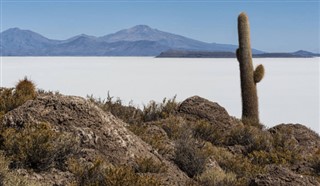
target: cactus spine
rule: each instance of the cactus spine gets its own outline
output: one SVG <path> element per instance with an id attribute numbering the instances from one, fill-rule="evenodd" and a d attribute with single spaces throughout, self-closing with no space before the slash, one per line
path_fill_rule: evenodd
<path id="1" fill-rule="evenodd" d="M 238 27 L 239 43 L 239 47 L 236 52 L 237 58 L 239 62 L 240 70 L 241 87 L 242 101 L 242 120 L 244 124 L 249 125 L 260 126 L 259 123 L 258 98 L 257 94 L 256 83 L 261 81 L 264 75 L 264 67 L 261 65 L 258 66 L 254 72 L 253 68 L 252 59 L 252 55 L 250 41 L 250 32 L 248 16 L 244 13 L 241 13 L 238 17 Z"/>

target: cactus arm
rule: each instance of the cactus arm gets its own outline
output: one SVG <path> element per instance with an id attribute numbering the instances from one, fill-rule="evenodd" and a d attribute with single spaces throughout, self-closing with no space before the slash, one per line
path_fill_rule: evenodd
<path id="1" fill-rule="evenodd" d="M 254 72 L 254 82 L 257 83 L 258 83 L 263 79 L 265 71 L 264 70 L 264 66 L 261 64 L 257 66 Z"/>

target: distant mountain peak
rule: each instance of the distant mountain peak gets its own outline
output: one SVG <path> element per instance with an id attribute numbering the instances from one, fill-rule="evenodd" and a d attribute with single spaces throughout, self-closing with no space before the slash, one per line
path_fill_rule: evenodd
<path id="1" fill-rule="evenodd" d="M 10 28 L 6 31 L 20 31 L 21 29 L 17 27 L 13 27 L 15 28 Z"/>
<path id="2" fill-rule="evenodd" d="M 152 30 L 152 28 L 147 25 L 137 25 L 135 26 L 129 29 L 138 30 Z"/>
<path id="3" fill-rule="evenodd" d="M 128 29 L 123 30 L 121 30 L 126 32 L 129 33 L 144 33 L 155 32 L 153 31 L 157 30 L 150 27 L 147 25 L 137 25 Z"/>

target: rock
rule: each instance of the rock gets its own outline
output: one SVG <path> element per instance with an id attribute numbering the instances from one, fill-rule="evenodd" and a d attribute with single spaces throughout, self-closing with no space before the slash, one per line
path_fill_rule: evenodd
<path id="1" fill-rule="evenodd" d="M 297 174 L 285 168 L 277 166 L 270 166 L 269 169 L 268 173 L 263 175 L 258 175 L 256 178 L 252 179 L 249 185 L 252 186 L 269 186 L 273 185 L 290 186 L 318 186 L 320 185 L 318 181 L 313 177 Z"/>
<path id="2" fill-rule="evenodd" d="M 314 154 L 314 152 L 320 149 L 320 138 L 318 134 L 305 126 L 300 124 L 281 124 L 276 126 L 269 129 L 269 130 L 273 137 L 276 137 L 278 134 L 284 141 L 284 143 L 289 143 L 289 141 L 293 142 L 291 146 L 294 144 L 295 145 L 299 147 L 298 149 L 303 155 L 307 155 Z"/>
<path id="3" fill-rule="evenodd" d="M 240 123 L 236 121 L 229 115 L 225 108 L 221 107 L 218 103 L 212 102 L 206 99 L 202 98 L 198 96 L 194 96 L 189 98 L 188 98 L 180 104 L 179 108 L 178 109 L 179 113 L 180 113 L 187 118 L 193 120 L 204 119 L 211 123 L 211 124 L 218 125 L 222 128 L 227 129 L 236 125 L 239 125 Z"/>
<path id="4" fill-rule="evenodd" d="M 151 146 L 146 143 L 126 128 L 126 123 L 116 118 L 110 113 L 105 112 L 92 103 L 80 97 L 57 95 L 45 95 L 29 101 L 21 106 L 9 112 L 4 116 L 3 123 L 6 127 L 22 127 L 27 124 L 34 124 L 42 122 L 49 122 L 56 130 L 70 133 L 81 140 L 81 148 L 84 153 L 85 159 L 90 159 L 92 155 L 98 155 L 104 158 L 106 161 L 115 165 L 133 165 L 137 157 L 151 158 L 156 162 L 163 162 L 168 168 L 166 173 L 161 173 L 161 180 L 167 185 L 184 185 L 189 179 L 184 173 L 173 164 L 165 159 L 151 148 Z M 50 176 L 41 176 L 47 178 Z M 50 183 L 55 180 L 49 180 Z"/>

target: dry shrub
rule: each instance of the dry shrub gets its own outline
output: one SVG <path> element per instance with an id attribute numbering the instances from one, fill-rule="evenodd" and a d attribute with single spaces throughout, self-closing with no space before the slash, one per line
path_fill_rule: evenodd
<path id="1" fill-rule="evenodd" d="M 163 129 L 167 134 L 170 139 L 175 140 L 176 140 L 182 137 L 187 132 L 185 131 L 190 129 L 189 128 L 186 123 L 184 119 L 181 117 L 172 115 L 167 118 L 162 120 L 155 121 L 154 124 L 163 128 Z"/>
<path id="2" fill-rule="evenodd" d="M 273 140 L 272 142 L 273 146 L 273 150 L 271 151 L 271 155 L 273 163 L 280 164 L 295 164 L 300 162 L 303 158 L 300 152 L 301 152 L 303 148 L 299 144 L 295 139 L 291 138 L 293 132 L 290 128 L 290 130 L 282 131 L 276 132 L 278 133 L 273 134 Z"/>
<path id="3" fill-rule="evenodd" d="M 0 115 L 2 115 L 7 112 L 16 108 L 24 103 L 29 100 L 36 98 L 37 95 L 36 90 L 35 84 L 31 81 L 29 80 L 25 77 L 24 79 L 19 81 L 14 89 L 12 88 L 1 88 L 0 91 L 0 110 L 1 114 Z"/>
<path id="4" fill-rule="evenodd" d="M 147 106 L 144 106 L 143 113 L 143 121 L 146 122 L 151 121 L 155 121 L 160 119 L 164 119 L 170 116 L 175 114 L 177 110 L 179 104 L 176 101 L 176 96 L 175 96 L 171 99 L 164 98 L 162 102 L 163 103 L 156 103 L 155 101 L 151 101 Z"/>
<path id="5" fill-rule="evenodd" d="M 272 138 L 269 132 L 267 131 L 262 130 L 255 127 L 249 126 L 239 126 L 235 128 L 234 128 L 227 137 L 226 141 L 226 145 L 232 146 L 235 145 L 241 145 L 246 147 L 247 153 L 249 153 L 256 150 L 257 151 L 261 150 L 266 151 L 270 151 L 272 148 Z"/>
<path id="6" fill-rule="evenodd" d="M 215 125 L 213 125 L 208 122 L 204 120 L 200 120 L 198 121 L 197 121 L 193 129 L 195 137 L 208 141 L 215 145 L 219 145 L 223 144 L 225 137 L 225 135 L 219 127 Z"/>
<path id="7" fill-rule="evenodd" d="M 41 184 L 33 180 L 29 180 L 26 178 L 17 174 L 9 169 L 9 167 L 10 161 L 4 156 L 2 152 L 0 154 L 0 186 L 38 186 L 43 185 L 41 186 L 50 185 L 48 184 L 47 184 L 42 181 Z"/>
<path id="8" fill-rule="evenodd" d="M 210 186 L 219 186 L 232 185 L 236 185 L 237 181 L 236 175 L 233 173 L 227 173 L 224 171 L 218 168 L 212 168 L 207 170 L 200 175 L 196 177 L 196 180 L 201 184 L 199 185 Z"/>
<path id="9" fill-rule="evenodd" d="M 132 131 L 135 135 L 139 136 L 141 139 L 149 144 L 155 149 L 162 155 L 168 155 L 172 154 L 173 150 L 167 143 L 166 145 L 166 136 L 165 136 L 161 133 L 155 133 L 149 134 L 147 131 L 148 126 L 147 125 L 137 124 L 133 124 L 128 126 L 128 129 Z"/>
<path id="10" fill-rule="evenodd" d="M 12 88 L 0 88 L 0 109 L 1 115 L 3 115 L 7 112 L 15 108 L 16 107 L 14 95 L 14 89 Z"/>
<path id="11" fill-rule="evenodd" d="M 102 159 L 98 159 L 91 165 L 86 164 L 82 164 L 74 159 L 70 159 L 68 163 L 70 171 L 76 176 L 77 180 L 77 185 L 82 186 L 148 186 L 152 185 L 156 186 L 161 185 L 160 181 L 159 181 L 152 176 L 148 175 L 140 175 L 134 172 L 132 168 L 127 166 L 114 166 L 106 164 Z"/>
<path id="12" fill-rule="evenodd" d="M 206 159 L 209 157 L 199 148 L 194 139 L 186 137 L 178 140 L 177 140 L 174 160 L 175 164 L 183 171 L 187 173 L 188 176 L 192 178 L 193 177 L 200 174 L 204 171 Z"/>
<path id="13" fill-rule="evenodd" d="M 107 97 L 105 100 L 103 100 L 99 98 L 95 98 L 92 96 L 87 96 L 88 100 L 94 103 L 98 106 L 104 111 L 112 113 L 113 115 L 127 123 L 132 124 L 136 124 L 141 123 L 143 117 L 143 113 L 140 109 L 136 108 L 130 104 L 128 105 L 130 106 L 125 106 L 122 102 L 120 98 L 115 99 L 114 101 L 114 97 L 110 96 L 109 91 Z"/>
<path id="14" fill-rule="evenodd" d="M 218 147 L 208 144 L 206 144 L 205 149 L 206 153 L 211 154 L 217 162 L 222 169 L 226 172 L 231 174 L 235 174 L 237 177 L 237 184 L 235 185 L 247 185 L 249 180 L 256 175 L 265 173 L 266 169 L 262 166 L 256 165 L 251 163 L 251 161 L 246 157 L 242 155 L 238 154 L 233 154 L 228 150 L 227 149 L 222 147 Z"/>
<path id="15" fill-rule="evenodd" d="M 147 158 L 141 157 L 140 158 L 136 158 L 135 163 L 136 161 L 136 164 L 134 168 L 137 173 L 163 173 L 167 171 L 167 168 L 164 163 L 157 162 L 150 157 L 151 158 Z"/>
<path id="16" fill-rule="evenodd" d="M 51 125 L 47 123 L 39 123 L 41 124 L 27 125 L 23 128 L 16 129 L 14 128 L 9 128 L 5 129 L 2 133 L 2 137 L 3 141 L 2 147 L 6 154 L 6 155 L 10 157 L 12 161 L 11 166 L 15 168 L 23 167 L 24 168 L 30 168 L 39 171 L 46 170 L 52 167 L 63 169 L 66 159 L 72 155 L 78 153 L 78 141 L 66 133 L 56 132 L 52 129 Z"/>

